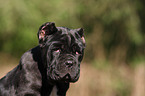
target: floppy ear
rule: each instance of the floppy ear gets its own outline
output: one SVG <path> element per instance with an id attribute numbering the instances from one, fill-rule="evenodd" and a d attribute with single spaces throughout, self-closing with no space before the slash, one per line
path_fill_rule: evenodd
<path id="1" fill-rule="evenodd" d="M 37 36 L 38 34 L 39 44 L 45 43 L 44 42 L 47 37 L 48 36 L 55 33 L 56 31 L 57 33 L 57 28 L 55 27 L 55 23 L 51 22 L 47 22 L 41 26 L 38 31 L 38 32 Z"/>
<path id="2" fill-rule="evenodd" d="M 84 33 L 84 29 L 82 28 L 78 28 L 77 31 L 81 38 L 84 45 L 85 45 Z"/>

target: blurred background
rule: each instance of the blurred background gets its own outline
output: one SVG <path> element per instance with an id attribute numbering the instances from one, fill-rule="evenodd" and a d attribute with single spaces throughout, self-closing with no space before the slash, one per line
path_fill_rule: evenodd
<path id="1" fill-rule="evenodd" d="M 28 50 L 38 45 L 37 34 L 38 29 L 43 23 L 48 22 L 55 22 L 57 26 L 64 26 L 70 28 L 77 28 L 81 27 L 85 29 L 85 37 L 87 45 L 85 52 L 85 56 L 81 65 L 81 75 L 79 80 L 77 83 L 71 84 L 70 89 L 67 93 L 67 96 L 145 96 L 145 0 L 81 0 L 19 0 L 0 0 L 0 67 L 0 77 L 4 76 L 7 72 L 14 68 L 19 62 L 21 55 Z"/>

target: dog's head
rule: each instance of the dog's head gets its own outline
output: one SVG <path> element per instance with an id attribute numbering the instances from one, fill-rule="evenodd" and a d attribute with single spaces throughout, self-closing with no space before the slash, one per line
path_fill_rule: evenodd
<path id="1" fill-rule="evenodd" d="M 38 32 L 39 44 L 40 48 L 41 46 L 41 52 L 44 64 L 45 68 L 46 66 L 47 74 L 47 78 L 48 80 L 59 81 L 71 82 L 75 82 L 78 80 L 80 73 L 80 64 L 83 58 L 84 51 L 85 45 L 85 41 L 82 28 L 76 29 L 71 29 L 63 27 L 56 27 L 54 23 L 50 22 L 47 22 L 40 27 Z"/>

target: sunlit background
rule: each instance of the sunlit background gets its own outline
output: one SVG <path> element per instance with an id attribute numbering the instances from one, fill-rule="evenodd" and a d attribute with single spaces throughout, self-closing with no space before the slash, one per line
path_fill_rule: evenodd
<path id="1" fill-rule="evenodd" d="M 79 80 L 77 83 L 71 84 L 69 91 L 67 92 L 67 96 L 145 96 L 145 0 L 0 0 L 0 77 L 4 76 L 7 72 L 14 68 L 19 62 L 21 55 L 28 50 L 38 45 L 37 34 L 38 29 L 43 23 L 48 22 L 55 22 L 57 26 L 64 26 L 70 28 L 79 28 L 81 27 L 85 29 L 85 37 L 87 45 L 85 52 L 85 56 L 82 64 L 81 65 L 81 75 Z"/>

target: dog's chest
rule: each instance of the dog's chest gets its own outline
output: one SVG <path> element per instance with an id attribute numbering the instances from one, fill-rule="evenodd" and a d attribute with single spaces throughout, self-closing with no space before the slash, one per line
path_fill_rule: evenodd
<path id="1" fill-rule="evenodd" d="M 51 92 L 50 96 L 59 96 L 57 94 L 57 90 L 56 86 L 54 86 Z"/>

